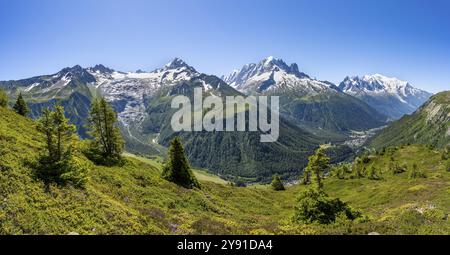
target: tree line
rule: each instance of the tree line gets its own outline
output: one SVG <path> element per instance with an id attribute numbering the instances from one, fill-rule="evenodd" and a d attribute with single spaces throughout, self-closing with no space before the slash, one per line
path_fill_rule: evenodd
<path id="1" fill-rule="evenodd" d="M 41 154 L 35 167 L 37 177 L 47 183 L 54 182 L 61 184 L 69 183 L 75 186 L 83 187 L 87 180 L 89 165 L 73 152 L 77 130 L 75 125 L 71 124 L 69 120 L 65 115 L 64 107 L 57 103 L 52 109 L 48 108 L 43 109 L 37 121 L 36 129 L 45 137 L 45 149 Z M 89 147 L 81 152 L 94 164 L 108 166 L 122 166 L 125 162 L 122 156 L 124 149 L 124 140 L 120 132 L 117 115 L 112 106 L 103 98 L 97 98 L 92 101 L 88 122 L 88 133 L 91 137 L 88 141 Z M 200 188 L 200 184 L 193 173 L 179 137 L 175 137 L 171 142 L 168 153 L 168 160 L 164 165 L 161 177 L 169 181 L 186 188 Z M 26 117 L 30 111 L 21 93 L 19 93 L 16 102 L 12 108 L 16 113 Z M 7 93 L 0 89 L 0 107 L 7 107 L 9 102 Z"/>

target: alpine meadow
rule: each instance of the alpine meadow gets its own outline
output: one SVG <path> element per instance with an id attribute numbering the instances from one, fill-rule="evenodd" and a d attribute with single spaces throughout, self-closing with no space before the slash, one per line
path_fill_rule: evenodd
<path id="1" fill-rule="evenodd" d="M 0 18 L 0 152 L 0 235 L 134 235 L 183 236 L 182 250 L 213 252 L 215 243 L 198 243 L 198 250 L 188 235 L 221 235 L 232 252 L 237 249 L 227 236 L 235 235 L 243 240 L 257 235 L 255 251 L 271 248 L 272 235 L 450 235 L 450 75 L 450 71 L 449 31 L 436 31 L 436 27 L 448 25 L 449 4 L 436 1 L 429 5 L 415 1 L 335 1 L 274 1 L 175 1 L 171 4 L 154 1 L 77 1 L 73 2 L 48 0 L 37 2 L 21 0 L 21 4 L 0 2 L 0 10 L 7 10 Z"/>

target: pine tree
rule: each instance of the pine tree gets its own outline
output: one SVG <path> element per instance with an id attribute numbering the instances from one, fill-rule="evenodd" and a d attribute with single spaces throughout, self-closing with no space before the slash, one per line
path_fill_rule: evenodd
<path id="1" fill-rule="evenodd" d="M 274 175 L 273 178 L 271 185 L 272 189 L 276 191 L 280 191 L 285 190 L 285 188 L 279 176 L 278 175 Z"/>
<path id="2" fill-rule="evenodd" d="M 185 155 L 184 150 L 179 137 L 176 137 L 171 141 L 168 153 L 168 160 L 163 168 L 162 177 L 167 180 L 189 189 L 194 187 L 201 188 L 191 169 L 190 168 L 188 161 Z"/>
<path id="3" fill-rule="evenodd" d="M 95 154 L 99 154 L 95 161 L 100 164 L 113 165 L 122 162 L 121 154 L 122 154 L 124 146 L 124 141 L 117 126 L 117 114 L 110 105 L 104 98 L 96 99 L 92 104 L 89 121 L 90 125 L 90 134 L 93 138 L 91 145 L 91 149 Z"/>
<path id="4" fill-rule="evenodd" d="M 323 147 L 317 149 L 314 155 L 313 155 L 308 158 L 309 160 L 308 164 L 304 172 L 303 179 L 303 180 L 305 184 L 309 184 L 310 180 L 310 175 L 313 177 L 316 183 L 318 188 L 320 189 L 324 186 L 323 185 L 322 181 L 324 173 L 330 169 L 330 167 L 329 162 L 330 158 L 326 156 L 325 151 Z"/>
<path id="5" fill-rule="evenodd" d="M 0 107 L 7 107 L 8 103 L 8 97 L 4 90 L 3 91 L 0 87 Z"/>
<path id="6" fill-rule="evenodd" d="M 19 93 L 19 95 L 13 108 L 16 112 L 17 113 L 23 116 L 27 116 L 29 112 L 28 106 L 23 98 L 22 93 Z"/>

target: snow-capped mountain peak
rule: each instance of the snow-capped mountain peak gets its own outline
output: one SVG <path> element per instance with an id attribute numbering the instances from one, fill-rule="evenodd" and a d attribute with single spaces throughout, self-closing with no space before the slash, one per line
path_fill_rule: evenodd
<path id="1" fill-rule="evenodd" d="M 407 82 L 394 77 L 388 77 L 377 73 L 372 75 L 365 75 L 362 77 L 355 76 L 351 77 L 346 77 L 342 83 L 340 84 L 340 88 L 345 92 L 351 93 L 366 92 L 373 92 L 382 93 L 397 94 L 401 95 L 405 97 L 409 94 L 413 95 L 417 93 L 424 92 L 419 89 L 413 87 Z"/>
<path id="2" fill-rule="evenodd" d="M 400 118 L 402 115 L 411 113 L 427 100 L 431 95 L 430 93 L 414 87 L 408 82 L 394 77 L 390 77 L 378 73 L 370 75 L 347 77 L 340 83 L 339 88 L 344 92 L 364 100 L 377 110 L 394 119 Z"/>
<path id="3" fill-rule="evenodd" d="M 189 70 L 193 72 L 196 72 L 196 70 L 191 66 L 181 59 L 177 57 L 175 58 L 164 66 L 164 68 L 160 69 L 165 71 L 170 70 L 185 69 Z"/>
<path id="4" fill-rule="evenodd" d="M 313 79 L 304 73 L 300 72 L 297 64 L 294 63 L 289 65 L 281 59 L 270 56 L 257 63 L 248 64 L 243 66 L 241 69 L 235 70 L 230 74 L 222 77 L 228 84 L 245 93 L 257 92 L 259 93 L 271 91 L 275 91 L 281 89 L 294 89 L 303 93 L 319 91 L 328 88 L 329 84 L 319 81 Z"/>
<path id="5" fill-rule="evenodd" d="M 179 58 L 175 58 L 163 67 L 150 72 L 139 71 L 126 73 L 115 71 L 109 74 L 93 72 L 93 75 L 97 78 L 96 86 L 109 102 L 119 102 L 124 107 L 119 111 L 118 116 L 122 123 L 126 126 L 133 122 L 138 122 L 142 121 L 145 115 L 145 102 L 146 98 L 151 98 L 158 91 L 164 87 L 176 85 L 181 82 L 190 80 L 200 74 L 195 69 Z"/>

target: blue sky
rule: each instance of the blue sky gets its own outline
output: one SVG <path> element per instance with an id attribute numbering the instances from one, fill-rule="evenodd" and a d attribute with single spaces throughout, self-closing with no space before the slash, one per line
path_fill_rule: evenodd
<path id="1" fill-rule="evenodd" d="M 200 71 L 211 74 L 222 75 L 251 62 L 256 62 L 270 55 L 282 58 L 287 62 L 297 62 L 301 70 L 318 79 L 339 82 L 346 76 L 379 73 L 410 81 L 414 86 L 433 92 L 450 89 L 450 0 L 335 0 L 293 1 L 181 0 L 150 1 L 146 0 L 107 1 L 103 0 L 0 0 L 0 80 L 26 78 L 36 75 L 53 73 L 64 67 L 76 65 L 90 66 L 100 63 L 118 70 L 127 71 L 139 69 L 152 70 L 164 64 L 174 57 L 180 57 Z"/>

